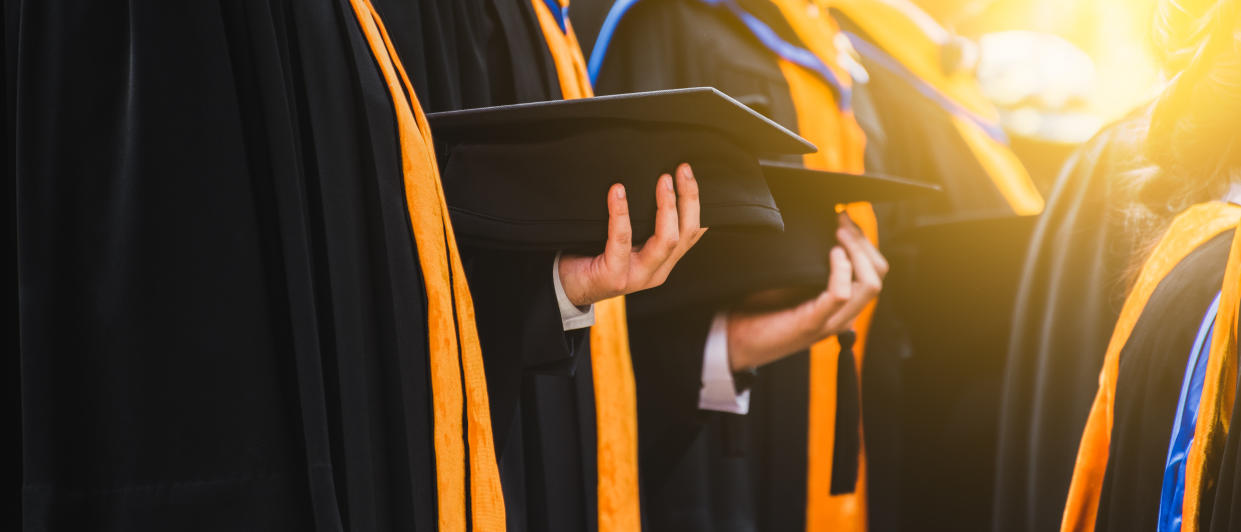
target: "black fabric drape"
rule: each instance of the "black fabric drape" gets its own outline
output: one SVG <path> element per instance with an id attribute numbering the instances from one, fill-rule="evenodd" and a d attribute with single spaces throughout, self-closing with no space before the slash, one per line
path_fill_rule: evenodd
<path id="1" fill-rule="evenodd" d="M 564 333 L 554 291 L 552 273 L 553 253 L 501 251 L 463 245 L 461 251 L 474 300 L 488 384 L 499 467 L 505 495 L 509 530 L 580 532 L 597 528 L 595 410 L 587 328 Z M 375 9 L 382 15 L 424 110 L 430 112 L 561 99 L 556 70 L 529 0 L 374 0 Z M 487 190 L 473 190 L 468 193 L 487 194 Z"/>
<path id="2" fill-rule="evenodd" d="M 4 259 L 13 272 L 18 270 L 16 230 L 16 141 L 16 86 L 18 3 L 9 1 L 5 2 L 0 13 L 0 28 L 3 38 L 5 64 L 3 117 L 6 161 L 4 170 L 5 182 L 3 198 L 12 211 L 7 211 L 3 223 L 5 252 Z M 6 376 L 5 387 L 5 419 L 9 421 L 11 427 L 21 427 L 21 387 L 19 325 L 18 320 L 11 320 L 5 331 L 5 343 L 7 351 L 13 355 L 6 357 L 2 370 Z M 5 465 L 13 472 L 11 478 L 22 478 L 22 431 L 13 429 L 9 434 L 7 447 L 16 450 Z M 13 316 L 20 315 L 17 282 L 6 284 L 5 293 Z M 22 519 L 21 504 L 4 519 L 5 524 L 13 529 L 20 529 Z M 13 483 L 7 491 L 14 501 L 21 499 L 21 483 Z"/>
<path id="3" fill-rule="evenodd" d="M 396 48 L 425 110 L 433 112 L 558 99 L 562 98 L 555 68 L 529 0 L 382 0 L 373 3 L 387 24 Z"/>
<path id="4" fill-rule="evenodd" d="M 436 521 L 423 286 L 407 215 L 392 105 L 348 1 L 224 1 L 192 4 L 65 1 L 8 3 L 20 15 L 15 68 L 18 239 L 24 528 L 31 530 L 434 530 Z"/>
<path id="5" fill-rule="evenodd" d="M 749 530 L 797 530 L 805 528 L 809 357 L 803 352 L 759 369 L 751 388 L 750 413 L 744 416 L 698 410 L 703 351 L 714 309 L 696 309 L 630 319 L 631 345 L 637 382 L 643 516 L 650 530 L 686 531 Z M 774 55 L 757 41 L 739 20 L 725 11 L 696 1 L 641 2 L 630 10 L 615 34 L 595 88 L 601 94 L 700 86 L 713 86 L 795 132 L 797 127 L 796 110 Z M 577 1 L 573 2 L 571 14 L 582 46 L 588 51 L 612 1 Z M 744 7 L 770 24 L 783 39 L 799 42 L 774 5 L 764 1 L 746 2 Z M 709 231 L 700 246 L 713 236 Z"/>
<path id="6" fill-rule="evenodd" d="M 1103 130 L 1071 158 L 1049 197 L 1026 256 L 1013 317 L 1013 334 L 1006 353 L 995 481 L 993 530 L 1039 532 L 1059 527 L 1080 439 L 1097 387 L 1105 350 L 1121 308 L 1138 243 L 1124 225 L 1125 173 L 1145 166 L 1139 151 L 1146 124 L 1143 110 Z"/>
<path id="7" fill-rule="evenodd" d="M 1219 291 L 1234 232 L 1229 231 L 1215 237 L 1182 260 L 1154 291 L 1120 354 L 1111 442 L 1095 529 L 1101 532 L 1114 531 L 1153 530 L 1157 528 L 1161 492 L 1169 442 L 1188 357 L 1204 314 Z"/>
<path id="8" fill-rule="evenodd" d="M 948 110 L 924 96 L 906 79 L 863 56 L 870 80 L 854 87 L 855 113 L 867 137 L 866 170 L 940 183 L 945 192 L 941 196 L 874 207 L 880 223 L 881 249 L 891 266 L 867 339 L 861 382 L 867 477 L 868 529 L 877 532 L 944 527 L 967 530 L 985 528 L 990 521 L 990 505 L 975 502 L 990 499 L 1003 360 L 999 355 L 1009 343 L 1009 322 L 1020 269 L 1034 219 L 1014 216 L 971 149 L 960 138 Z M 844 17 L 838 19 L 846 32 L 858 30 Z"/>

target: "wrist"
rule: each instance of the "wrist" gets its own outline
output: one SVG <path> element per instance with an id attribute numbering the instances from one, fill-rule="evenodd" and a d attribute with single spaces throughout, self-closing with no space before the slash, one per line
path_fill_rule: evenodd
<path id="1" fill-rule="evenodd" d="M 751 348 L 748 336 L 744 329 L 743 318 L 732 312 L 726 314 L 726 324 L 727 352 L 730 369 L 733 373 L 753 369 Z"/>
<path id="2" fill-rule="evenodd" d="M 566 297 L 574 306 L 583 307 L 593 304 L 597 300 L 592 298 L 586 281 L 588 277 L 583 264 L 588 262 L 587 257 L 571 255 L 562 255 L 559 260 L 558 269 L 559 278 Z"/>
<path id="3" fill-rule="evenodd" d="M 807 348 L 826 336 L 821 334 L 823 325 L 813 315 L 797 307 L 780 311 L 759 313 L 730 312 L 727 317 L 729 363 L 733 371 L 744 371 L 756 368 Z"/>

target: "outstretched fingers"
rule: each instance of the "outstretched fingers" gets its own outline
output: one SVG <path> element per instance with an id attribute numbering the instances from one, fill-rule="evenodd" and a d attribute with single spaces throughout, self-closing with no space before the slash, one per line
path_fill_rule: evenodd
<path id="1" fill-rule="evenodd" d="M 665 174 L 659 178 L 656 188 L 656 200 L 657 208 L 654 234 L 639 248 L 637 259 L 640 270 L 631 273 L 643 288 L 651 286 L 651 282 L 659 271 L 661 267 L 673 254 L 676 249 L 680 235 L 679 220 L 677 209 L 677 198 L 671 175 Z"/>
<path id="2" fill-rule="evenodd" d="M 830 271 L 826 289 L 813 302 L 813 317 L 810 326 L 815 340 L 833 332 L 826 329 L 832 317 L 837 315 L 850 299 L 853 293 L 853 276 L 852 265 L 844 249 L 838 246 L 832 249 L 829 254 Z"/>
<path id="3" fill-rule="evenodd" d="M 839 227 L 837 231 L 837 239 L 846 251 L 853 266 L 853 274 L 857 284 L 856 287 L 860 293 L 854 294 L 854 298 L 862 297 L 868 299 L 877 296 L 882 287 L 882 276 L 876 267 L 874 246 L 866 239 L 856 227 L 850 224 Z M 886 260 L 883 265 L 886 271 Z"/>
<path id="4" fill-rule="evenodd" d="M 701 210 L 698 184 L 689 164 L 683 163 L 677 167 L 677 204 L 680 226 L 680 237 L 681 243 L 680 250 L 683 254 L 702 235 L 700 214 Z"/>
<path id="5" fill-rule="evenodd" d="M 828 284 L 826 293 L 831 299 L 843 302 L 849 300 L 852 296 L 852 288 L 853 266 L 846 252 L 843 248 L 836 246 L 829 252 L 829 260 L 830 268 Z"/>
<path id="6" fill-rule="evenodd" d="M 662 284 L 682 257 L 693 247 L 705 232 L 706 228 L 700 227 L 700 205 L 698 184 L 689 165 L 684 163 L 678 166 L 676 174 L 677 206 L 679 226 L 678 240 L 672 252 L 657 269 L 650 281 L 650 287 Z"/>
<path id="7" fill-rule="evenodd" d="M 880 277 L 885 276 L 889 270 L 889 263 L 879 250 L 869 240 L 865 240 L 864 250 L 871 261 Z M 839 227 L 843 228 L 847 227 L 864 239 L 864 236 L 861 230 L 845 211 L 838 215 Z"/>
<path id="8" fill-rule="evenodd" d="M 627 279 L 632 250 L 632 230 L 625 188 L 623 184 L 616 183 L 609 190 L 607 201 L 609 214 L 608 229 L 608 237 L 604 252 L 600 257 L 602 261 L 600 275 L 609 280 L 608 287 L 615 294 L 623 293 L 627 286 Z"/>

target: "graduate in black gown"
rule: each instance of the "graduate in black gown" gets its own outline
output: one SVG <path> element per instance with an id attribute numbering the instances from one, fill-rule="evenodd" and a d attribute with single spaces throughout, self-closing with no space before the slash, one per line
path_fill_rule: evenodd
<path id="1" fill-rule="evenodd" d="M 1241 56 L 1236 45 L 1241 4 L 1232 0 L 1189 3 L 1162 3 L 1157 18 L 1167 50 L 1183 50 L 1188 58 L 1154 106 L 1143 149 L 1153 168 L 1124 178 L 1136 198 L 1127 215 L 1131 228 L 1138 228 L 1137 268 L 1105 353 L 1096 396 L 1082 435 L 1062 521 L 1062 530 L 1240 530 L 1241 523 L 1236 514 L 1238 475 L 1235 394 L 1237 387 L 1238 310 L 1241 305 L 1241 157 L 1236 148 L 1235 118 L 1240 116 Z"/>
<path id="2" fill-rule="evenodd" d="M 1048 198 L 1047 209 L 1038 221 L 1022 273 L 1013 316 L 1013 330 L 1005 363 L 996 470 L 993 528 L 996 532 L 1015 530 L 1036 531 L 1054 528 L 1061 518 L 1078 441 L 1096 390 L 1104 353 L 1123 302 L 1130 270 L 1139 246 L 1126 221 L 1125 207 L 1131 195 L 1124 185 L 1126 176 L 1147 167 L 1141 148 L 1149 120 L 1148 109 L 1142 108 L 1100 132 L 1071 157 Z"/>
<path id="3" fill-rule="evenodd" d="M 552 323 L 528 323 L 547 318 L 544 314 L 525 314 L 525 308 L 532 301 L 555 308 L 556 300 L 551 281 L 554 262 L 563 277 L 567 260 L 580 267 L 592 258 L 548 252 L 514 252 L 466 246 L 462 249 L 467 275 L 474 290 L 491 402 L 497 452 L 509 515 L 509 530 L 566 531 L 594 530 L 599 526 L 597 501 L 596 410 L 589 328 L 579 325 L 572 329 L 566 320 L 564 337 L 520 344 L 513 342 L 533 326 L 562 327 L 559 317 Z M 386 18 L 397 51 L 414 79 L 414 88 L 428 112 L 437 112 L 589 96 L 589 84 L 566 83 L 564 58 L 576 54 L 582 67 L 581 53 L 572 39 L 572 25 L 563 17 L 564 11 L 540 0 L 376 0 L 376 9 Z M 573 303 L 580 306 L 659 284 L 642 273 L 675 263 L 702 233 L 694 217 L 658 263 L 638 265 L 638 259 L 629 276 L 635 280 L 616 291 L 586 294 L 588 301 Z M 676 176 L 680 202 L 697 195 L 691 172 Z M 549 42 L 539 10 L 548 10 L 566 38 Z M 661 247 L 654 237 L 641 252 L 647 256 Z M 539 281 L 514 284 L 511 279 L 514 272 Z M 684 214 L 686 204 L 672 206 Z M 570 280 L 565 280 L 565 291 L 571 292 Z M 654 191 L 633 191 L 629 194 L 649 194 Z"/>
<path id="4" fill-rule="evenodd" d="M 630 318 L 639 408 L 644 517 L 652 530 L 795 530 L 807 527 L 808 454 L 815 453 L 831 466 L 819 469 L 822 495 L 827 500 L 822 516 L 852 523 L 865 519 L 864 506 L 855 503 L 858 466 L 857 398 L 844 391 L 843 412 L 853 408 L 852 438 L 838 437 L 839 461 L 835 461 L 829 438 L 827 450 L 809 447 L 812 360 L 806 351 L 814 341 L 785 343 L 789 349 L 766 361 L 754 376 L 742 371 L 727 386 L 749 396 L 749 412 L 727 400 L 723 406 L 706 406 L 710 351 L 721 329 L 730 340 L 744 333 L 732 325 L 745 321 L 743 314 L 708 305 L 692 310 Z M 859 172 L 862 168 L 862 136 L 853 112 L 862 113 L 866 103 L 850 97 L 847 73 L 838 63 L 844 51 L 835 48 L 825 9 L 808 14 L 809 3 L 756 1 L 725 3 L 690 1 L 662 2 L 575 2 L 573 14 L 585 48 L 592 49 L 591 68 L 601 94 L 711 85 L 805 136 L 819 147 L 820 153 L 806 157 L 805 164 L 822 169 Z M 824 352 L 819 361 L 828 361 L 856 395 L 856 360 Z M 783 45 L 811 55 L 822 69 L 792 62 L 778 53 Z M 828 408 L 835 410 L 836 386 L 831 381 L 820 390 L 833 396 Z M 852 472 L 837 489 L 835 470 Z"/>
<path id="5" fill-rule="evenodd" d="M 496 278 L 472 274 L 473 300 L 442 199 L 426 121 L 381 19 L 366 0 L 223 2 L 198 7 L 6 1 L 6 58 L 6 109 L 14 109 L 14 185 L 17 191 L 23 528 L 33 530 L 451 530 L 504 528 L 505 516 L 492 442 L 488 393 L 479 347 L 506 336 L 517 350 L 567 345 L 549 261 L 536 270 L 516 259 Z M 592 276 L 561 276 L 565 284 L 602 298 L 626 279 L 602 268 Z M 496 317 L 505 312 L 525 318 L 507 326 Z M 623 195 L 608 204 L 623 211 Z"/>
<path id="6" fill-rule="evenodd" d="M 15 134 L 22 376 L 23 512 L 25 530 L 437 530 L 439 522 L 433 430 L 427 288 L 407 212 L 394 104 L 350 1 L 228 2 L 189 5 L 64 2 L 7 2 L 7 12 L 19 15 L 13 96 L 18 101 Z"/>
<path id="7" fill-rule="evenodd" d="M 869 529 L 877 532 L 938 527 L 968 530 L 985 528 L 990 522 L 990 501 L 1003 360 L 999 355 L 1008 344 L 1009 318 L 1030 230 L 1043 202 L 1027 172 L 1010 148 L 995 109 L 983 95 L 967 57 L 972 44 L 942 28 L 910 1 L 838 0 L 827 3 L 857 51 L 869 79 L 856 90 L 871 99 L 877 120 L 861 122 L 868 136 L 868 168 L 940 183 L 944 195 L 879 211 L 883 251 L 892 264 L 867 348 L 862 384 L 867 460 Z"/>
<path id="8" fill-rule="evenodd" d="M 832 10 L 856 46 L 870 81 L 853 86 L 854 113 L 867 134 L 866 168 L 942 183 L 944 196 L 893 210 L 878 209 L 883 250 L 895 266 L 867 342 L 862 384 L 868 486 L 869 526 L 882 530 L 916 527 L 929 521 L 966 528 L 986 526 L 989 494 L 1001 360 L 993 355 L 1007 343 L 1007 319 L 1030 220 L 1019 217 L 1038 212 L 1042 202 L 1024 169 L 1003 142 L 992 109 L 979 92 L 968 66 L 938 61 L 960 44 L 942 31 L 927 33 L 899 2 L 804 2 L 799 8 L 809 11 Z M 712 84 L 750 103 L 791 128 L 798 128 L 787 84 L 758 38 L 745 39 L 750 22 L 729 15 L 728 3 L 697 2 L 617 3 L 629 7 L 605 50 L 596 40 L 591 60 L 602 91 Z M 706 515 L 733 515 L 771 529 L 800 528 L 807 500 L 804 455 L 762 442 L 805 439 L 805 393 L 795 375 L 806 374 L 804 365 L 777 378 L 779 401 L 765 400 L 764 378 L 799 360 L 792 357 L 760 372 L 752 389 L 755 410 L 749 420 L 764 419 L 771 404 L 773 422 L 751 421 L 763 427 L 745 452 L 757 457 L 746 463 L 737 447 L 720 450 L 704 446 L 696 473 L 686 478 L 709 478 L 720 462 L 766 482 L 759 498 L 722 480 L 673 490 L 685 505 L 705 509 L 685 519 L 703 521 Z M 735 2 L 787 42 L 799 43 L 766 2 Z M 578 20 L 587 49 L 595 33 L 608 34 L 604 16 L 593 3 L 578 2 L 576 14 L 593 11 Z M 721 429 L 710 440 L 750 441 L 743 431 Z M 944 313 L 945 302 L 958 301 L 959 293 L 968 293 L 972 305 Z M 913 236 L 901 234 L 912 226 L 924 226 Z M 951 470 L 956 463 L 971 463 L 967 471 Z M 662 476 L 670 468 L 649 466 Z M 775 459 L 762 458 L 770 447 Z"/>
<path id="9" fill-rule="evenodd" d="M 518 253 L 464 248 L 468 276 L 477 296 L 491 302 L 480 305 L 479 322 L 493 325 L 494 337 L 484 325 L 482 339 L 491 396 L 498 458 L 505 488 L 510 530 L 588 530 L 593 524 L 594 478 L 594 412 L 587 327 L 567 331 L 559 341 L 521 348 L 510 341 L 520 332 L 520 304 L 535 297 L 556 308 L 550 280 L 555 253 L 528 252 Z M 415 81 L 415 91 L 429 112 L 558 99 L 560 94 L 554 67 L 528 1 L 458 1 L 378 0 L 374 5 L 387 21 L 397 50 Z M 539 292 L 513 292 L 524 287 L 507 283 L 502 276 L 493 275 L 513 267 L 548 281 Z"/>

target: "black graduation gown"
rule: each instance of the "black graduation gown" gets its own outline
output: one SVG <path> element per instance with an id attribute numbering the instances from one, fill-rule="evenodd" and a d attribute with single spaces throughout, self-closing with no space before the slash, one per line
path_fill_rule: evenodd
<path id="1" fill-rule="evenodd" d="M 12 2 L 5 4 L 21 33 L 6 36 L 6 57 L 16 57 L 7 97 L 16 99 L 15 163 L 21 383 L 22 513 L 26 530 L 435 530 L 436 514 L 424 289 L 407 215 L 392 102 L 347 0 L 98 3 L 72 0 Z"/>
<path id="2" fill-rule="evenodd" d="M 509 530 L 577 532 L 596 529 L 596 437 L 594 396 L 587 328 L 564 334 L 552 280 L 553 253 L 498 251 L 462 245 L 461 252 L 474 299 L 487 377 L 498 462 L 505 496 Z M 555 67 L 529 0 L 374 0 L 425 110 L 431 112 L 561 99 Z"/>
<path id="3" fill-rule="evenodd" d="M 15 96 L 17 13 L 17 4 L 6 1 L 1 17 L 5 54 L 4 103 L 2 113 L 4 118 L 5 138 L 10 140 L 5 143 L 5 184 L 3 197 L 7 205 L 16 206 L 16 143 L 12 141 L 16 134 L 16 100 Z M 21 383 L 20 362 L 19 324 L 17 320 L 11 320 L 5 332 L 5 350 L 14 355 L 6 357 L 1 371 L 6 375 L 4 386 L 5 415 L 13 427 L 21 427 Z M 12 271 L 17 271 L 16 221 L 14 212 L 4 217 L 3 225 L 5 237 L 4 248 L 4 259 Z M 8 447 L 15 450 L 6 465 L 12 472 L 12 478 L 20 478 L 22 469 L 22 434 L 20 430 L 11 430 L 7 438 Z M 19 315 L 17 283 L 6 283 L 5 294 L 13 316 Z M 18 510 L 10 512 L 4 519 L 3 526 L 20 529 L 22 518 L 19 503 Z M 21 501 L 21 483 L 10 484 L 9 492 L 10 500 Z"/>
<path id="4" fill-rule="evenodd" d="M 686 531 L 799 530 L 806 528 L 806 451 L 809 390 L 809 356 L 805 351 L 760 368 L 751 385 L 750 413 L 745 416 L 698 410 L 704 346 L 715 308 L 702 308 L 630 321 L 630 338 L 637 389 L 639 420 L 639 453 L 644 521 L 650 530 Z M 628 12 L 613 38 L 594 90 L 600 94 L 712 85 L 793 131 L 797 130 L 796 111 L 775 55 L 755 39 L 742 23 L 722 9 L 691 0 L 639 3 Z M 590 51 L 611 1 L 574 1 L 571 14 L 583 48 Z M 788 42 L 800 42 L 774 4 L 763 1 L 744 1 L 744 7 L 772 27 Z"/>
<path id="5" fill-rule="evenodd" d="M 899 204 L 875 206 L 881 229 L 881 249 L 891 265 L 868 337 L 861 383 L 867 467 L 868 529 L 877 532 L 939 528 L 974 530 L 988 527 L 991 496 L 1003 359 L 998 355 L 1008 346 L 1011 314 L 1021 266 L 1035 219 L 1016 216 L 976 156 L 952 124 L 950 111 L 926 96 L 906 78 L 863 53 L 860 60 L 870 76 L 867 83 L 855 86 L 855 97 L 869 99 L 874 110 L 874 121 L 858 117 L 867 137 L 867 169 L 941 184 L 944 194 Z M 866 40 L 867 36 L 842 13 L 833 12 L 843 30 Z"/>
<path id="6" fill-rule="evenodd" d="M 1204 314 L 1220 289 L 1234 233 L 1226 230 L 1195 250 L 1178 264 L 1159 284 L 1146 305 L 1120 355 L 1115 398 L 1111 440 L 1095 529 L 1100 532 L 1111 531 L 1155 530 L 1158 522 L 1160 499 L 1169 442 L 1188 358 Z M 1229 501 L 1224 507 L 1234 506 L 1237 501 Z M 1227 478 L 1229 485 L 1236 479 Z M 1235 433 L 1228 439 L 1236 440 Z"/>
<path id="7" fill-rule="evenodd" d="M 1006 355 L 995 483 L 993 531 L 1045 531 L 1059 526 L 1077 453 L 1078 442 L 1096 392 L 1104 354 L 1122 305 L 1137 243 L 1125 227 L 1123 210 L 1125 191 L 1117 189 L 1123 172 L 1141 168 L 1140 142 L 1144 137 L 1146 121 L 1143 110 L 1103 130 L 1071 158 L 1048 199 L 1046 210 L 1038 222 L 1024 266 L 1013 318 L 1013 332 Z"/>

